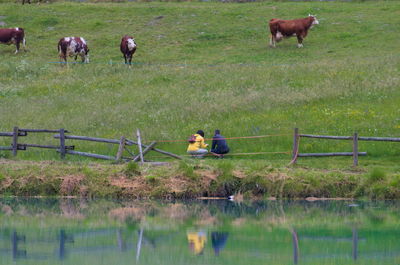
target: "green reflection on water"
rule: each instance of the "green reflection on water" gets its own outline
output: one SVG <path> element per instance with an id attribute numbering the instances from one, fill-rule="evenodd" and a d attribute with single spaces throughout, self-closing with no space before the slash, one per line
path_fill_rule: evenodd
<path id="1" fill-rule="evenodd" d="M 176 265 L 197 264 L 387 264 L 400 264 L 399 202 L 367 202 L 327 201 L 309 202 L 300 201 L 290 202 L 264 202 L 238 203 L 227 201 L 157 202 L 143 201 L 124 201 L 64 199 L 41 199 L 1 198 L 0 203 L 1 214 L 0 241 L 0 264 L 172 264 Z"/>

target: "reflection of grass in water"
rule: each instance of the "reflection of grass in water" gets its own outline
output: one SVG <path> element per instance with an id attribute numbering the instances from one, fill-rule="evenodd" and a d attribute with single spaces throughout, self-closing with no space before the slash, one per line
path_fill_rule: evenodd
<path id="1" fill-rule="evenodd" d="M 291 230 L 295 230 L 299 239 L 300 261 L 312 264 L 354 264 L 351 259 L 353 230 L 358 234 L 359 262 L 363 264 L 395 264 L 396 255 L 385 255 L 389 253 L 395 253 L 397 245 L 398 204 L 375 202 L 359 202 L 357 209 L 348 207 L 349 202 L 267 202 L 235 204 L 231 202 L 183 203 L 178 205 L 158 202 L 124 202 L 100 200 L 83 202 L 78 200 L 70 200 L 71 207 L 75 207 L 85 215 L 78 219 L 60 215 L 57 201 L 41 200 L 36 199 L 34 203 L 27 201 L 18 203 L 18 199 L 1 199 L 2 207 L 11 206 L 14 212 L 8 216 L 2 215 L 2 235 L 14 229 L 21 235 L 26 235 L 26 242 L 19 245 L 20 249 L 26 249 L 29 254 L 25 262 L 29 262 L 34 253 L 49 253 L 49 249 L 59 246 L 60 226 L 66 235 L 74 238 L 74 243 L 65 243 L 67 255 L 62 264 L 76 264 L 77 260 L 82 264 L 93 264 L 101 258 L 102 262 L 123 264 L 134 259 L 141 229 L 143 229 L 140 262 L 147 264 L 183 264 L 226 264 L 259 264 L 266 261 L 270 264 L 291 264 L 293 248 Z M 204 255 L 200 257 L 193 256 L 188 247 L 186 231 L 205 231 L 207 238 Z M 226 244 L 221 250 L 219 258 L 214 257 L 210 232 L 222 231 L 229 234 Z M 117 209 L 129 209 L 136 207 L 136 217 L 119 220 L 108 213 Z M 199 225 L 200 216 L 211 216 L 217 220 L 211 224 Z M 54 258 L 47 264 L 56 264 L 58 251 L 48 255 Z M 11 256 L 4 256 L 1 262 L 8 262 Z M 33 243 L 38 238 L 47 240 Z M 378 223 L 375 219 L 376 215 L 381 219 Z M 126 246 L 126 251 L 121 251 L 122 246 Z M 375 259 L 369 258 L 373 252 Z M 103 251 L 91 251 L 98 248 Z M 80 203 L 86 204 L 79 208 Z"/>

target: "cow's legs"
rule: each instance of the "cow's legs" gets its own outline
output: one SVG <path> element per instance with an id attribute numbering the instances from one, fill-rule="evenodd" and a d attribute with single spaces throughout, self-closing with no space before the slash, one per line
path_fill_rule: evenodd
<path id="1" fill-rule="evenodd" d="M 16 55 L 19 51 L 20 46 L 20 42 L 18 41 L 16 41 L 15 46 L 16 44 L 16 49 L 15 53 Z"/>
<path id="2" fill-rule="evenodd" d="M 274 34 L 271 34 L 270 42 L 270 46 L 272 47 L 276 47 L 276 40 Z"/>
<path id="3" fill-rule="evenodd" d="M 125 65 L 126 64 L 128 63 L 126 54 L 124 54 Z"/>
<path id="4" fill-rule="evenodd" d="M 300 48 L 304 47 L 303 46 L 302 41 L 303 43 L 303 37 L 299 35 L 297 35 L 298 43 L 297 47 Z"/>
<path id="5" fill-rule="evenodd" d="M 130 55 L 128 61 L 129 61 L 129 65 L 131 65 L 132 57 L 132 55 Z"/>
<path id="6" fill-rule="evenodd" d="M 67 56 L 65 54 L 61 54 L 59 55 L 61 62 L 62 63 L 67 63 Z"/>

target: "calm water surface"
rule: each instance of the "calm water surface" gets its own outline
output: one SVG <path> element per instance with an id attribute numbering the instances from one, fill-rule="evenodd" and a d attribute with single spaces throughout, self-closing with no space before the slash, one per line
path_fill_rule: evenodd
<path id="1" fill-rule="evenodd" d="M 0 234 L 0 264 L 172 264 L 176 265 L 199 264 L 247 264 L 341 264 L 400 264 L 400 202 L 351 202 L 347 201 L 321 202 L 247 202 L 238 203 L 220 200 L 216 201 L 168 202 L 94 200 L 90 201 L 75 199 L 36 199 L 0 198 L 1 219 Z"/>

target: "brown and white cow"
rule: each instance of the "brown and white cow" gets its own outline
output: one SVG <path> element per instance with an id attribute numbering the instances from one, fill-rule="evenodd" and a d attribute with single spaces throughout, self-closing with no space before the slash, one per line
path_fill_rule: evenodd
<path id="1" fill-rule="evenodd" d="M 130 36 L 126 35 L 121 39 L 120 49 L 123 55 L 125 60 L 125 64 L 127 64 L 131 65 L 132 57 L 135 52 L 137 48 L 137 46 L 134 39 Z"/>
<path id="2" fill-rule="evenodd" d="M 24 34 L 24 30 L 21 28 L 15 27 L 17 28 L 1 28 L 0 31 L 0 43 L 6 44 L 8 45 L 13 44 L 17 47 L 16 48 L 15 54 L 19 52 L 20 44 L 22 43 L 25 50 L 25 45 L 26 43 Z"/>
<path id="3" fill-rule="evenodd" d="M 81 58 L 83 63 L 88 63 L 89 61 L 89 53 L 88 55 L 89 50 L 86 41 L 81 37 L 64 37 L 59 40 L 58 45 L 59 58 L 65 62 L 67 62 L 67 57 L 69 56 L 71 57 L 75 56 L 75 60 L 77 60 L 78 54 Z"/>
<path id="4" fill-rule="evenodd" d="M 287 38 L 292 36 L 296 36 L 298 41 L 298 48 L 303 47 L 303 39 L 307 36 L 308 30 L 314 25 L 320 24 L 314 15 L 309 15 L 308 17 L 300 19 L 288 20 L 275 19 L 271 19 L 269 22 L 270 31 L 271 33 L 270 46 L 276 47 L 276 42 L 280 42 L 283 38 Z"/>

